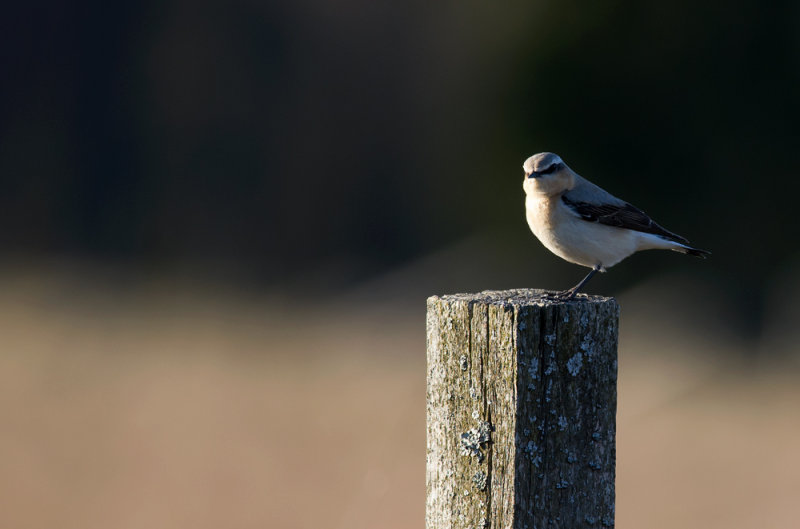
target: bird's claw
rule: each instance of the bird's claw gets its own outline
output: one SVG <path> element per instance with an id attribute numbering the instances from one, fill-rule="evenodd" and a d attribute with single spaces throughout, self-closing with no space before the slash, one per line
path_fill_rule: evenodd
<path id="1" fill-rule="evenodd" d="M 557 292 L 547 292 L 546 295 L 548 298 L 559 301 L 570 301 L 574 299 L 577 293 L 573 289 Z"/>

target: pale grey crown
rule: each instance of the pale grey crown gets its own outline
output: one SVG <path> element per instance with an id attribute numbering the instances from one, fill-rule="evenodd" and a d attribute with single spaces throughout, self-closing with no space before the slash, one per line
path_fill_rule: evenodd
<path id="1" fill-rule="evenodd" d="M 524 162 L 523 167 L 525 174 L 534 176 L 538 175 L 547 174 L 557 171 L 565 167 L 563 160 L 556 154 L 548 152 L 541 152 L 530 157 Z"/>

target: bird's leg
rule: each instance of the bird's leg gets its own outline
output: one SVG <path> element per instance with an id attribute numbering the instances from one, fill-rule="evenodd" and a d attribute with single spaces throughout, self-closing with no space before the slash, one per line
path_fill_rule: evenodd
<path id="1" fill-rule="evenodd" d="M 570 289 L 559 293 L 558 297 L 568 301 L 569 300 L 573 299 L 580 290 L 597 272 L 601 270 L 601 265 L 596 265 L 578 284 Z"/>

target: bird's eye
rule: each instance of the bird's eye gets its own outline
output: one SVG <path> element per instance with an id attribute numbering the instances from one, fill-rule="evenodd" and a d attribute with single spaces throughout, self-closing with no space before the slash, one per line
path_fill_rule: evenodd
<path id="1" fill-rule="evenodd" d="M 538 174 L 543 175 L 550 174 L 561 168 L 561 164 L 555 163 L 545 169 L 537 172 Z"/>

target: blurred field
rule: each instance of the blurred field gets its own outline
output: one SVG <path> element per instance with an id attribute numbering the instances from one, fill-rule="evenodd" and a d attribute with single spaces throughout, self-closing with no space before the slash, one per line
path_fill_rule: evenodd
<path id="1" fill-rule="evenodd" d="M 357 294 L 300 303 L 264 293 L 238 291 L 190 280 L 142 279 L 127 281 L 82 269 L 65 272 L 7 269 L 1 276 L 0 333 L 3 337 L 0 357 L 0 526 L 20 528 L 313 528 L 403 528 L 424 526 L 424 423 L 425 419 L 424 300 L 412 289 L 366 288 L 381 295 Z M 765 365 L 746 355 L 756 344 L 742 342 L 725 318 L 723 296 L 665 278 L 623 294 L 618 431 L 618 528 L 784 528 L 796 526 L 800 508 L 800 383 L 789 352 L 779 364 Z M 675 309 L 686 301 L 675 292 L 694 293 L 689 302 L 695 312 Z M 791 342 L 779 337 L 763 337 L 791 348 Z M 404 291 L 412 295 L 395 300 L 387 293 Z"/>

